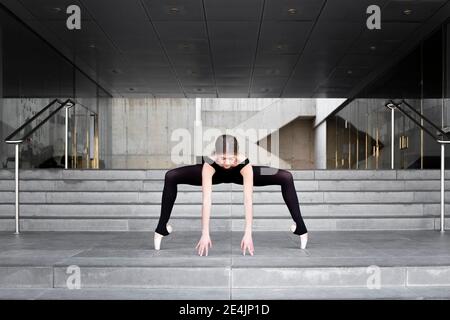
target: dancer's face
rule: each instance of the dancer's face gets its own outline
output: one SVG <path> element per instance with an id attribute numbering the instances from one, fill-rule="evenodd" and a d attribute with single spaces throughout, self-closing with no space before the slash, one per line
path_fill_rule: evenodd
<path id="1" fill-rule="evenodd" d="M 233 154 L 218 154 L 217 157 L 216 162 L 221 166 L 226 169 L 228 169 L 236 165 L 237 163 L 237 156 Z"/>

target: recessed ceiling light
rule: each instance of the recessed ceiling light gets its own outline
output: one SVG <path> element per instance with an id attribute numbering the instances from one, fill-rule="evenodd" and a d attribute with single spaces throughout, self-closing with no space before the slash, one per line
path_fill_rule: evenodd
<path id="1" fill-rule="evenodd" d="M 350 75 L 354 73 L 353 72 L 352 70 L 348 70 L 347 73 L 348 74 Z"/>
<path id="2" fill-rule="evenodd" d="M 170 8 L 169 9 L 169 13 L 172 14 L 176 14 L 180 12 L 178 11 L 180 11 L 178 7 L 172 7 Z"/>
<path id="3" fill-rule="evenodd" d="M 195 90 L 198 92 L 202 92 L 203 90 L 203 88 L 196 88 Z"/>
<path id="4" fill-rule="evenodd" d="M 267 74 L 265 75 L 276 75 L 280 74 L 280 70 L 278 69 L 267 69 L 265 73 Z"/>
<path id="5" fill-rule="evenodd" d="M 287 10 L 289 14 L 293 15 L 297 13 L 297 9 L 293 8 L 290 8 Z"/>
<path id="6" fill-rule="evenodd" d="M 282 50 L 286 49 L 286 45 L 284 44 L 279 44 L 275 47 L 277 48 L 275 49 Z"/>
<path id="7" fill-rule="evenodd" d="M 128 88 L 128 90 L 132 92 L 133 91 L 135 91 L 135 88 Z"/>
<path id="8" fill-rule="evenodd" d="M 95 44 L 91 44 L 90 43 L 89 48 L 96 48 L 96 45 Z"/>
<path id="9" fill-rule="evenodd" d="M 376 50 L 376 46 L 370 46 L 370 50 L 375 51 Z"/>
<path id="10" fill-rule="evenodd" d="M 191 47 L 192 46 L 188 43 L 184 43 L 180 45 L 180 48 L 184 50 L 189 50 Z"/>
<path id="11" fill-rule="evenodd" d="M 412 10 L 410 9 L 405 9 L 403 12 L 404 15 L 408 15 L 412 14 Z"/>

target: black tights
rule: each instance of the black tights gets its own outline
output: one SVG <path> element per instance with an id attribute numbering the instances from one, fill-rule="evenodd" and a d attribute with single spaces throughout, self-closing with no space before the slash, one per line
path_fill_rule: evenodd
<path id="1" fill-rule="evenodd" d="M 283 198 L 289 210 L 293 220 L 296 222 L 296 229 L 293 234 L 301 235 L 307 232 L 307 230 L 301 215 L 298 199 L 292 175 L 289 171 L 265 166 L 252 166 L 253 170 L 253 186 L 280 185 Z M 177 184 L 186 184 L 200 186 L 202 185 L 202 170 L 203 164 L 195 164 L 172 169 L 166 172 L 163 192 L 162 196 L 161 211 L 159 222 L 155 231 L 160 234 L 165 236 L 169 234 L 166 228 L 168 222 L 177 196 Z M 230 181 L 223 180 L 214 175 L 212 176 L 212 184 L 229 183 L 243 184 L 243 179 L 242 174 Z"/>

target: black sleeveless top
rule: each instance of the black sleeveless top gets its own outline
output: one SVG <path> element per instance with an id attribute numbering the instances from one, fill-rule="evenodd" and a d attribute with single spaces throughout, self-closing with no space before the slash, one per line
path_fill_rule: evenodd
<path id="1" fill-rule="evenodd" d="M 228 169 L 226 169 L 216 163 L 214 160 L 207 156 L 203 156 L 205 157 L 202 157 L 202 165 L 206 162 L 210 164 L 215 170 L 214 177 L 219 179 L 223 181 L 232 181 L 234 177 L 235 178 L 242 178 L 240 171 L 243 167 L 249 163 L 249 159 L 247 158 L 243 161 L 237 165 Z"/>

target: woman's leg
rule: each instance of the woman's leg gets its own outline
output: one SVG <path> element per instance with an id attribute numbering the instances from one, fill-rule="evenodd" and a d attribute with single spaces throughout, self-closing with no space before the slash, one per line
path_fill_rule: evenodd
<path id="1" fill-rule="evenodd" d="M 301 215 L 298 199 L 292 174 L 288 170 L 274 168 L 266 166 L 253 166 L 254 186 L 279 185 L 281 186 L 282 196 L 289 210 L 293 220 L 296 222 L 296 227 L 295 234 L 300 235 L 307 233 L 307 229 Z"/>
<path id="2" fill-rule="evenodd" d="M 172 169 L 166 172 L 165 176 L 164 187 L 162 195 L 161 208 L 161 212 L 158 224 L 155 232 L 165 236 L 169 234 L 166 225 L 168 223 L 177 195 L 177 184 L 185 184 L 201 186 L 202 184 L 202 164 L 197 164 L 195 165 L 190 165 Z"/>

